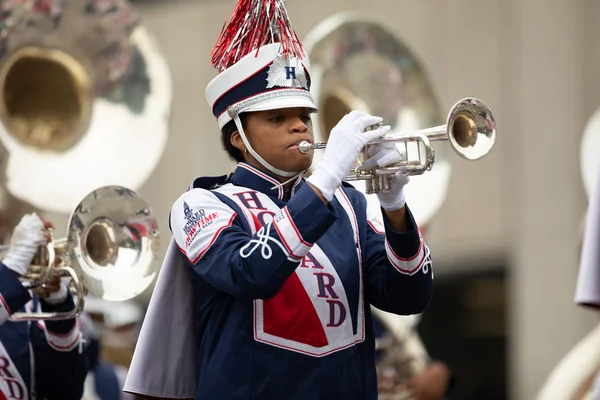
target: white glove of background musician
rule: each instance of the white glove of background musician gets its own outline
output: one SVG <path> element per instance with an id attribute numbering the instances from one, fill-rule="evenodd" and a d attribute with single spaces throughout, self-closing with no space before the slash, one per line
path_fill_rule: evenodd
<path id="1" fill-rule="evenodd" d="M 322 195 L 328 202 L 332 200 L 335 190 L 340 186 L 342 181 L 349 173 L 364 145 L 371 140 L 382 136 L 390 130 L 390 126 L 383 126 L 368 132 L 363 132 L 367 127 L 382 122 L 382 118 L 373 116 L 360 111 L 352 111 L 341 119 L 331 132 L 324 155 L 313 173 L 306 181 L 320 190 Z"/>
<path id="2" fill-rule="evenodd" d="M 369 157 L 363 164 L 364 170 L 369 170 L 378 167 L 384 167 L 400 161 L 406 159 L 406 154 L 402 154 L 396 146 L 392 143 L 382 143 L 369 146 L 367 153 Z M 409 181 L 409 176 L 398 173 L 390 179 L 390 190 L 386 193 L 378 193 L 377 196 L 382 208 L 387 211 L 394 211 L 403 207 L 406 203 L 404 191 L 404 187 Z"/>
<path id="3" fill-rule="evenodd" d="M 19 223 L 13 232 L 10 245 L 10 249 L 3 261 L 7 268 L 22 276 L 26 274 L 37 251 L 39 246 L 47 242 L 48 238 L 43 232 L 43 229 L 53 227 L 51 223 L 45 222 L 34 213 L 24 215 Z M 68 292 L 66 283 L 55 278 L 48 286 L 35 291 L 50 304 L 57 304 L 61 303 L 66 299 Z"/>
<path id="4" fill-rule="evenodd" d="M 7 267 L 21 276 L 25 275 L 39 246 L 45 243 L 46 239 L 43 233 L 44 223 L 35 213 L 24 215 L 19 223 L 15 228 L 13 232 L 10 244 L 10 248 L 3 262 Z"/>

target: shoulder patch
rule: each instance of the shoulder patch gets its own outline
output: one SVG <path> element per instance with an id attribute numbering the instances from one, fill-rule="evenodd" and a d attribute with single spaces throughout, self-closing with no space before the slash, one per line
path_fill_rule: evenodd
<path id="1" fill-rule="evenodd" d="M 232 225 L 237 213 L 221 201 L 210 191 L 202 189 L 191 189 L 180 197 L 173 205 L 170 218 L 174 238 L 179 248 L 193 264 L 197 263 L 210 248 L 224 229 Z"/>

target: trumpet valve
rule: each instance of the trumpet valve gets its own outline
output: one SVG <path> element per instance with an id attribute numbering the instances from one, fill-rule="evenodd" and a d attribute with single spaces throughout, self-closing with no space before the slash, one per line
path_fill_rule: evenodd
<path id="1" fill-rule="evenodd" d="M 376 193 L 375 190 L 374 179 L 369 179 L 365 180 L 365 190 L 366 194 L 371 194 Z"/>
<path id="2" fill-rule="evenodd" d="M 369 126 L 363 130 L 363 134 L 364 133 L 375 130 L 385 125 L 383 124 L 385 123 L 378 123 Z"/>
<path id="3" fill-rule="evenodd" d="M 381 192 L 385 193 L 389 192 L 390 188 L 390 184 L 389 175 L 385 174 L 379 176 L 380 184 L 379 184 Z"/>
<path id="4" fill-rule="evenodd" d="M 43 279 L 46 273 L 43 267 L 38 265 L 31 265 L 28 270 L 26 274 L 26 278 L 27 278 L 34 281 L 38 281 Z"/>

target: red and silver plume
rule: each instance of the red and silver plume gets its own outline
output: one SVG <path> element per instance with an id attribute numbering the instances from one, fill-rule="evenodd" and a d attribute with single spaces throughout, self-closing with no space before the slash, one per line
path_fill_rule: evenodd
<path id="1" fill-rule="evenodd" d="M 220 72 L 226 70 L 252 51 L 258 52 L 262 46 L 277 42 L 281 43 L 283 55 L 296 57 L 300 59 L 304 58 L 304 51 L 288 17 L 285 0 L 239 0 L 228 21 L 224 25 L 216 44 L 211 53 L 211 63 Z"/>

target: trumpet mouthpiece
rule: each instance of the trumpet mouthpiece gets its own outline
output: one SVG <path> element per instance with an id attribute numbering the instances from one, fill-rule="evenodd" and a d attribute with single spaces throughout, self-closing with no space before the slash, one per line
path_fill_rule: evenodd
<path id="1" fill-rule="evenodd" d="M 304 154 L 311 150 L 313 147 L 311 143 L 307 141 L 303 141 L 298 144 L 298 149 L 300 153 Z"/>

